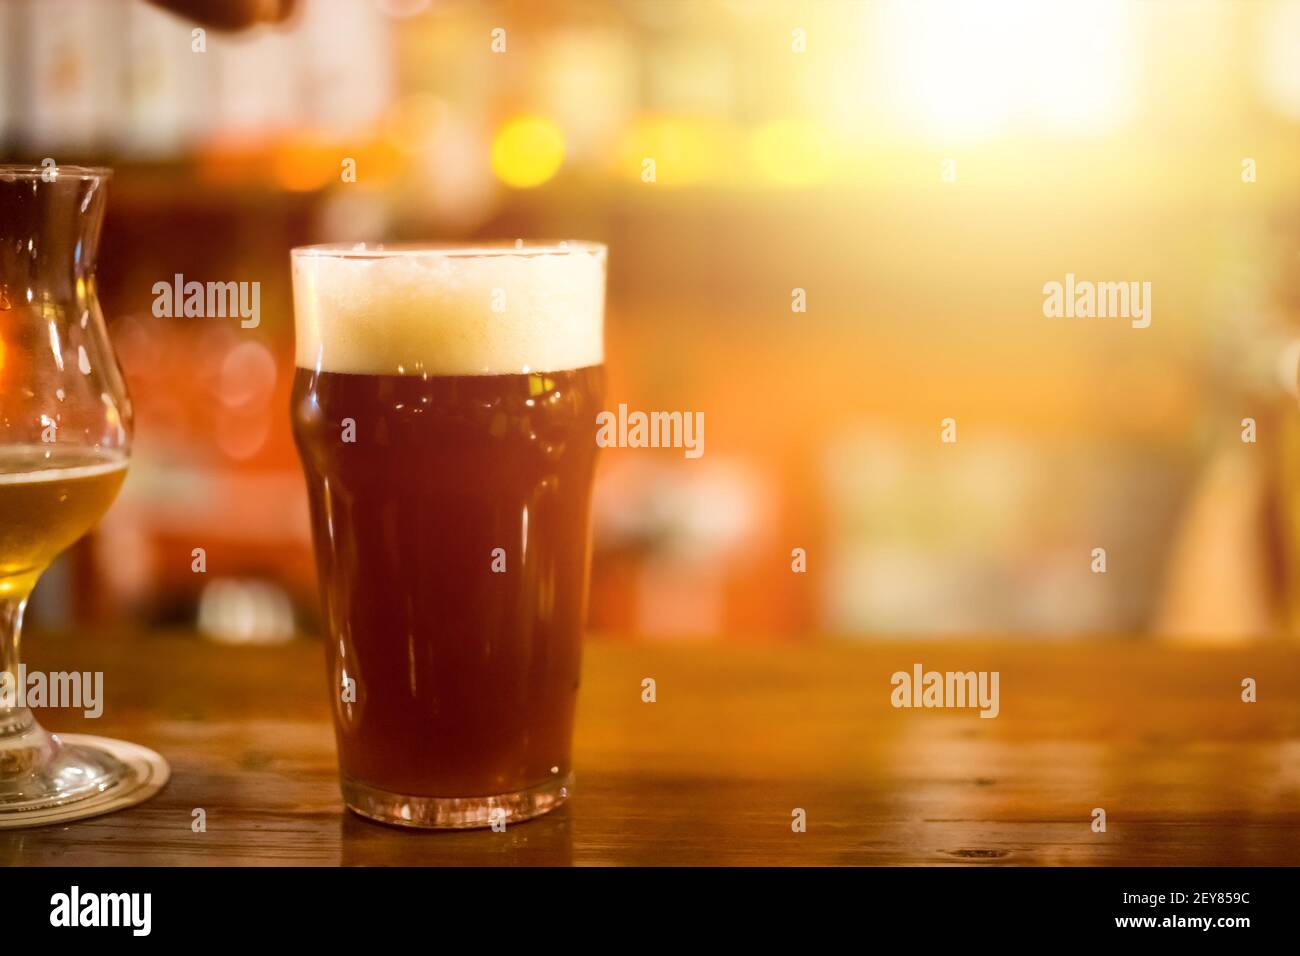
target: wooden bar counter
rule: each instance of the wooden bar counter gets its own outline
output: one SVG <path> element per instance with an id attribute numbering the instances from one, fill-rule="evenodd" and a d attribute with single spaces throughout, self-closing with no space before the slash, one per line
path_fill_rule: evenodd
<path id="1" fill-rule="evenodd" d="M 529 865 L 533 864 L 808 865 L 1248 865 L 1300 863 L 1300 651 L 1271 644 L 1233 650 L 1179 649 L 1116 640 L 1079 643 L 1023 641 L 683 645 L 588 641 L 576 741 L 574 796 L 564 809 L 504 831 L 414 832 L 373 824 L 344 811 L 339 797 L 322 650 L 311 638 L 272 648 L 229 647 L 175 634 L 94 640 L 34 637 L 24 645 L 30 669 L 104 671 L 106 707 L 98 721 L 65 710 L 40 713 L 47 728 L 124 738 L 156 749 L 171 762 L 173 778 L 161 794 L 138 808 L 65 826 L 0 831 L 0 865 Z M 915 664 L 939 671 L 999 670 L 1000 715 L 982 720 L 974 710 L 894 709 L 890 676 Z M 1258 683 L 1258 703 L 1242 702 L 1241 682 L 1248 676 Z M 656 702 L 642 702 L 642 680 L 656 680 Z M 1106 810 L 1106 832 L 1092 831 L 1094 807 Z M 195 808 L 206 810 L 206 833 L 191 830 Z M 806 833 L 791 828 L 797 808 L 806 812 Z"/>

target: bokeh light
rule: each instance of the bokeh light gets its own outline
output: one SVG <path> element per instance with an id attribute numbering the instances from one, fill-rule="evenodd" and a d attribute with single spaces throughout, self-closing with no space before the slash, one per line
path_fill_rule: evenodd
<path id="1" fill-rule="evenodd" d="M 500 129 L 493 141 L 491 152 L 492 167 L 498 178 L 506 185 L 517 188 L 532 188 L 547 182 L 556 174 L 564 160 L 565 148 L 563 133 L 555 123 L 545 117 L 526 115 L 510 120 Z"/>

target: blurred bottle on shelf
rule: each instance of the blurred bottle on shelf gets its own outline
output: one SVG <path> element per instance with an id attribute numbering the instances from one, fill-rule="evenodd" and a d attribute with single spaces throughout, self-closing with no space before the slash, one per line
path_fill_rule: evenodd
<path id="1" fill-rule="evenodd" d="M 108 157 L 155 162 L 180 160 L 212 145 L 263 148 L 304 133 L 339 142 L 377 127 L 391 96 L 394 78 L 390 25 L 372 4 L 304 0 L 297 18 L 284 28 L 262 27 L 236 34 L 207 31 L 140 0 L 5 0 L 0 6 L 0 72 L 0 140 L 6 152 L 65 161 L 68 155 Z"/>

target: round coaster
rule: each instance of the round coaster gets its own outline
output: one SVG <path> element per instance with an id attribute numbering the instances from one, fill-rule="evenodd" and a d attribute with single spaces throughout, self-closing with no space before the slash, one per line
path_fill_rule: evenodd
<path id="1" fill-rule="evenodd" d="M 139 745 L 124 741 L 91 735 L 59 733 L 58 738 L 66 744 L 95 747 L 110 753 L 127 766 L 129 772 L 122 782 L 101 793 L 66 805 L 12 814 L 0 813 L 0 830 L 61 824 L 104 814 L 137 805 L 157 794 L 170 778 L 170 767 L 158 753 Z"/>

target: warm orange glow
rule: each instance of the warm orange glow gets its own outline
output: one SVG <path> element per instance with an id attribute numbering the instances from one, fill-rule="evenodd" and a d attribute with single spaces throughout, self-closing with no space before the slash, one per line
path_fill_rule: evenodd
<path id="1" fill-rule="evenodd" d="M 341 164 L 346 159 L 356 157 L 340 156 L 338 148 L 329 148 L 320 143 L 307 140 L 286 143 L 277 149 L 272 158 L 272 169 L 276 183 L 287 190 L 301 192 L 316 190 L 332 182 L 341 180 Z"/>

